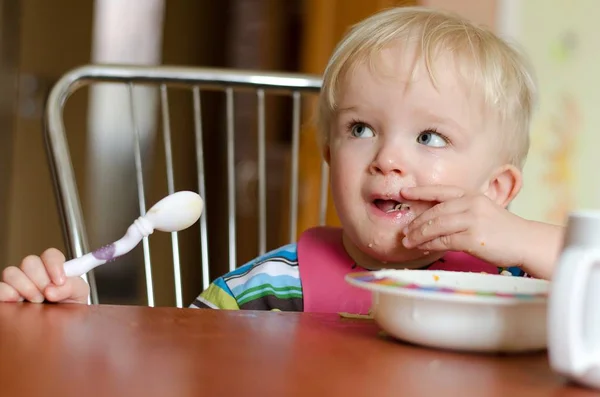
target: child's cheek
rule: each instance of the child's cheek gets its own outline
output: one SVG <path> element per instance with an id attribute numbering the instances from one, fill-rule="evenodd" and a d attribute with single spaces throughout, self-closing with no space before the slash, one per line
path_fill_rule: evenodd
<path id="1" fill-rule="evenodd" d="M 449 164 L 441 159 L 438 158 L 429 163 L 429 166 L 421 168 L 419 177 L 420 181 L 416 182 L 421 186 L 434 185 L 455 185 L 459 182 L 456 177 L 463 179 L 469 176 L 465 175 L 458 176 L 454 164 Z"/>

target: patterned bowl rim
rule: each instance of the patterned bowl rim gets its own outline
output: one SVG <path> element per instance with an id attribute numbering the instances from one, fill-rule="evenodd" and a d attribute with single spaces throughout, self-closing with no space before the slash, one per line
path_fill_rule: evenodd
<path id="1" fill-rule="evenodd" d="M 455 288 L 440 286 L 436 286 L 429 284 L 420 284 L 410 281 L 403 281 L 396 277 L 390 275 L 395 274 L 396 270 L 382 270 L 376 271 L 357 272 L 346 275 L 345 280 L 351 285 L 376 292 L 389 293 L 397 295 L 420 296 L 424 296 L 455 300 L 484 302 L 494 301 L 499 303 L 516 302 L 531 302 L 533 303 L 544 302 L 548 299 L 548 292 L 532 293 L 504 292 L 479 290 L 471 288 Z M 431 273 L 434 280 L 438 275 L 449 274 L 466 274 L 462 272 L 446 271 L 420 270 L 398 270 L 402 272 L 427 272 Z M 549 285 L 549 281 L 536 279 L 522 279 L 527 282 L 542 283 Z M 487 274 L 482 274 L 482 276 L 499 277 L 510 277 L 506 276 Z"/>

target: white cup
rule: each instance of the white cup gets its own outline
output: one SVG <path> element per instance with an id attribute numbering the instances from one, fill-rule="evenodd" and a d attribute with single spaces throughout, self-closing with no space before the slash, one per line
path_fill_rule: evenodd
<path id="1" fill-rule="evenodd" d="M 551 284 L 548 306 L 548 350 L 551 367 L 556 371 L 576 382 L 591 387 L 600 389 L 600 211 L 578 211 L 570 213 L 562 249 Z"/>

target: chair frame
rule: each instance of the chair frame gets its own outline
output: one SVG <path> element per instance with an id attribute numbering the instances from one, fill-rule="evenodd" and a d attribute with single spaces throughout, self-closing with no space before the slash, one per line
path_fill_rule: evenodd
<path id="1" fill-rule="evenodd" d="M 104 82 L 128 84 L 131 110 L 134 106 L 133 87 L 137 84 L 151 84 L 160 86 L 160 93 L 167 166 L 167 178 L 169 194 L 174 192 L 173 167 L 171 158 L 169 117 L 167 87 L 173 86 L 190 88 L 193 96 L 194 110 L 194 126 L 196 137 L 198 168 L 198 193 L 204 198 L 204 164 L 202 142 L 202 117 L 200 109 L 200 92 L 206 90 L 224 90 L 226 95 L 227 139 L 227 169 L 230 270 L 236 268 L 235 223 L 234 145 L 234 89 L 256 89 L 258 101 L 258 116 L 259 220 L 259 252 L 264 253 L 266 235 L 265 130 L 265 110 L 264 101 L 265 91 L 285 93 L 293 97 L 292 155 L 292 178 L 290 200 L 290 240 L 294 242 L 297 224 L 298 166 L 302 93 L 318 93 L 321 87 L 321 77 L 312 75 L 292 73 L 264 72 L 245 70 L 166 66 L 103 65 L 85 65 L 67 72 L 54 84 L 47 98 L 44 117 L 44 129 L 47 149 L 68 257 L 73 258 L 81 256 L 89 251 L 87 234 L 64 125 L 63 110 L 68 98 L 81 87 Z M 136 121 L 132 110 L 132 122 L 140 215 L 144 215 L 146 210 L 141 165 L 140 139 Z M 200 219 L 203 287 L 208 287 L 209 271 L 205 210 Z M 177 233 L 172 233 L 176 305 L 182 307 L 182 291 L 178 255 Z M 154 298 L 148 240 L 143 240 L 147 297 L 149 306 L 154 306 Z M 327 200 L 327 166 L 323 162 L 321 177 L 320 212 L 320 224 L 325 222 Z M 89 302 L 93 304 L 99 303 L 94 275 L 91 271 L 82 277 L 89 283 L 91 292 Z"/>

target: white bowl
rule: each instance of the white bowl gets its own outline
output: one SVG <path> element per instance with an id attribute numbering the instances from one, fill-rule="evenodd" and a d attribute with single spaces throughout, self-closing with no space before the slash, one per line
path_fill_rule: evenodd
<path id="1" fill-rule="evenodd" d="M 372 291 L 373 297 L 372 313 L 375 321 L 389 335 L 411 343 L 438 348 L 474 352 L 520 352 L 542 350 L 546 348 L 547 339 L 546 328 L 548 281 L 536 279 L 479 273 L 424 270 L 383 270 L 370 272 L 353 273 L 346 276 L 346 281 L 352 285 Z"/>

